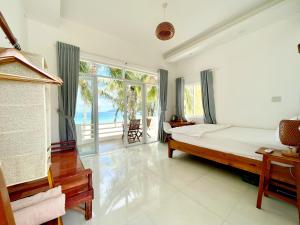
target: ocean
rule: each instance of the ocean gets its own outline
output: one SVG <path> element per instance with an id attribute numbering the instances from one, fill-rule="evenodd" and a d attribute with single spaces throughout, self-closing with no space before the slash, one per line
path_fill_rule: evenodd
<path id="1" fill-rule="evenodd" d="M 115 111 L 107 111 L 105 112 L 99 112 L 98 114 L 99 122 L 100 124 L 107 123 L 114 123 L 115 113 Z M 75 124 L 82 124 L 83 122 L 83 112 L 76 112 L 75 117 Z M 86 114 L 85 123 L 90 124 L 91 122 L 91 112 L 87 112 Z M 123 113 L 121 113 L 119 112 L 117 116 L 117 122 L 123 122 Z"/>

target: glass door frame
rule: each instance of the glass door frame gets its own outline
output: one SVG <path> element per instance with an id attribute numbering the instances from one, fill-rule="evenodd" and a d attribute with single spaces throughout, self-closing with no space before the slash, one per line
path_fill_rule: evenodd
<path id="1" fill-rule="evenodd" d="M 95 150 L 93 153 L 86 155 L 93 155 L 99 153 L 99 126 L 98 128 L 99 120 L 99 110 L 98 101 L 99 97 L 98 92 L 98 78 L 112 79 L 117 80 L 123 81 L 126 89 L 129 84 L 138 85 L 142 87 L 142 111 L 143 137 L 142 141 L 138 143 L 128 144 L 128 128 L 129 127 L 125 126 L 124 131 L 125 132 L 124 137 L 126 141 L 124 144 L 125 147 L 129 147 L 142 144 L 149 143 L 153 142 L 147 142 L 147 118 L 146 107 L 147 101 L 146 94 L 146 88 L 149 86 L 157 85 L 159 90 L 159 74 L 151 72 L 125 66 L 120 66 L 107 63 L 96 62 L 92 60 L 86 59 L 88 61 L 97 63 L 109 66 L 117 67 L 122 70 L 122 78 L 112 78 L 105 76 L 86 73 L 80 73 L 78 78 L 91 80 L 93 88 L 92 87 L 93 99 L 93 106 L 94 130 L 94 134 Z M 147 74 L 157 76 L 158 80 L 157 84 L 144 83 L 140 81 L 129 80 L 125 78 L 125 70 L 131 70 L 139 72 L 143 72 Z M 125 110 L 123 117 L 123 123 L 127 125 L 127 120 L 126 122 L 124 116 L 126 113 L 126 121 L 127 119 L 127 100 L 125 95 L 124 98 Z M 159 101 L 159 97 L 157 95 L 157 101 Z"/>
<path id="2" fill-rule="evenodd" d="M 99 119 L 99 115 L 98 110 L 99 112 L 98 100 L 99 96 L 98 95 L 98 80 L 96 76 L 94 76 L 93 79 L 93 91 L 94 107 L 93 111 L 95 120 L 94 121 L 95 142 L 95 154 L 98 154 L 99 152 Z"/>
<path id="3" fill-rule="evenodd" d="M 136 81 L 132 81 L 126 80 L 125 82 L 124 80 L 125 88 L 125 93 L 128 93 L 128 87 L 131 85 L 141 86 L 142 108 L 142 132 L 143 136 L 142 137 L 142 141 L 140 142 L 133 143 L 129 144 L 128 141 L 128 128 L 127 124 L 128 118 L 128 106 L 127 108 L 128 102 L 128 94 L 124 95 L 124 104 L 125 108 L 123 116 L 124 132 L 124 146 L 126 147 L 130 147 L 147 143 L 147 131 L 146 108 L 146 84 L 141 82 Z"/>
<path id="4" fill-rule="evenodd" d="M 158 105 L 157 103 L 157 120 L 158 118 L 160 112 L 159 103 L 159 83 L 155 84 L 144 83 L 146 84 L 144 84 L 145 86 L 144 90 L 145 92 L 145 114 L 146 124 L 147 122 L 148 115 L 147 110 L 147 93 L 149 92 L 147 92 L 150 87 L 156 86 L 157 90 L 157 98 L 156 98 Z M 157 142 L 158 140 L 158 135 L 155 140 L 154 138 L 152 141 L 148 141 L 148 128 L 147 126 L 146 132 L 147 132 L 146 134 L 147 138 L 145 143 L 149 144 L 152 143 Z M 158 120 L 156 121 L 157 131 L 157 136 L 158 134 L 158 130 L 159 122 Z"/>
<path id="5" fill-rule="evenodd" d="M 98 106 L 95 104 L 98 104 L 98 97 L 97 90 L 98 92 L 97 83 L 97 77 L 96 77 L 92 75 L 88 75 L 84 74 L 86 75 L 81 75 L 80 74 L 79 79 L 84 79 L 88 81 L 91 81 L 91 91 L 93 96 L 92 107 L 92 112 L 91 112 L 94 119 L 94 123 L 90 125 L 93 127 L 94 136 L 93 140 L 95 149 L 96 150 L 90 153 L 81 155 L 82 157 L 87 156 L 94 155 L 98 153 L 99 151 L 99 145 L 98 126 L 95 125 L 96 121 L 98 121 Z M 78 92 L 77 93 L 78 95 Z M 80 149 L 80 146 L 79 147 Z"/>

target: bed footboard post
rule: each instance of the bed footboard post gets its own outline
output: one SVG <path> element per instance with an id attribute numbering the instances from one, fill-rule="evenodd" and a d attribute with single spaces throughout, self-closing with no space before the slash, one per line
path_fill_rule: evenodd
<path id="1" fill-rule="evenodd" d="M 172 158 L 174 149 L 171 148 L 170 144 L 171 140 L 169 138 L 168 143 L 168 157 L 171 158 Z"/>

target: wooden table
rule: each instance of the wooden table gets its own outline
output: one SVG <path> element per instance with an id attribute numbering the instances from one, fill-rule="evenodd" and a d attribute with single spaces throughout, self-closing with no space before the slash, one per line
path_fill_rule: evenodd
<path id="1" fill-rule="evenodd" d="M 169 121 L 169 125 L 170 124 L 172 128 L 177 127 L 192 125 L 195 125 L 195 122 L 191 121 Z"/>
<path id="2" fill-rule="evenodd" d="M 263 193 L 266 197 L 270 196 L 274 197 L 294 205 L 298 208 L 298 212 L 299 220 L 300 222 L 300 157 L 290 157 L 282 155 L 282 150 L 275 150 L 271 153 L 264 152 L 266 148 L 261 148 L 255 152 L 263 155 L 263 162 L 260 177 L 259 187 L 257 199 L 257 203 L 256 207 L 261 209 Z M 278 194 L 269 190 L 269 185 L 271 182 L 272 162 L 282 163 L 288 165 L 286 166 L 291 166 L 291 174 L 295 173 L 294 174 L 295 181 L 296 185 L 295 189 L 290 186 L 285 186 L 287 185 L 281 184 L 283 188 L 287 188 L 289 190 L 295 191 L 297 196 L 297 201 Z"/>

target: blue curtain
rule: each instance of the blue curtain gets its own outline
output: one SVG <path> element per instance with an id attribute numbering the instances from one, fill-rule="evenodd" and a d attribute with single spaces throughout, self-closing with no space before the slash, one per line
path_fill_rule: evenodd
<path id="1" fill-rule="evenodd" d="M 215 102 L 214 98 L 213 79 L 213 74 L 211 70 L 204 70 L 206 71 L 201 71 L 200 76 L 201 81 L 202 97 L 202 102 L 204 114 L 204 123 L 212 124 L 216 124 L 217 123 L 216 121 Z"/>
<path id="2" fill-rule="evenodd" d="M 59 110 L 58 108 L 59 116 L 59 132 L 61 141 L 68 140 L 76 140 L 76 128 L 74 119 L 75 115 L 76 103 L 78 84 L 79 76 L 80 50 L 79 47 L 59 42 L 57 42 L 58 73 L 64 83 L 59 89 L 58 95 L 59 101 Z"/>
<path id="3" fill-rule="evenodd" d="M 158 135 L 158 139 L 160 142 L 164 142 L 165 138 L 165 134 L 163 130 L 163 122 L 165 122 L 165 113 L 167 105 L 168 78 L 168 72 L 167 70 L 159 69 L 159 77 L 160 81 L 159 86 L 160 86 L 159 91 L 159 95 L 160 113 L 159 118 Z"/>
<path id="4" fill-rule="evenodd" d="M 184 112 L 184 78 L 180 77 L 181 78 L 176 78 L 176 115 L 179 117 L 177 118 L 185 119 Z"/>

